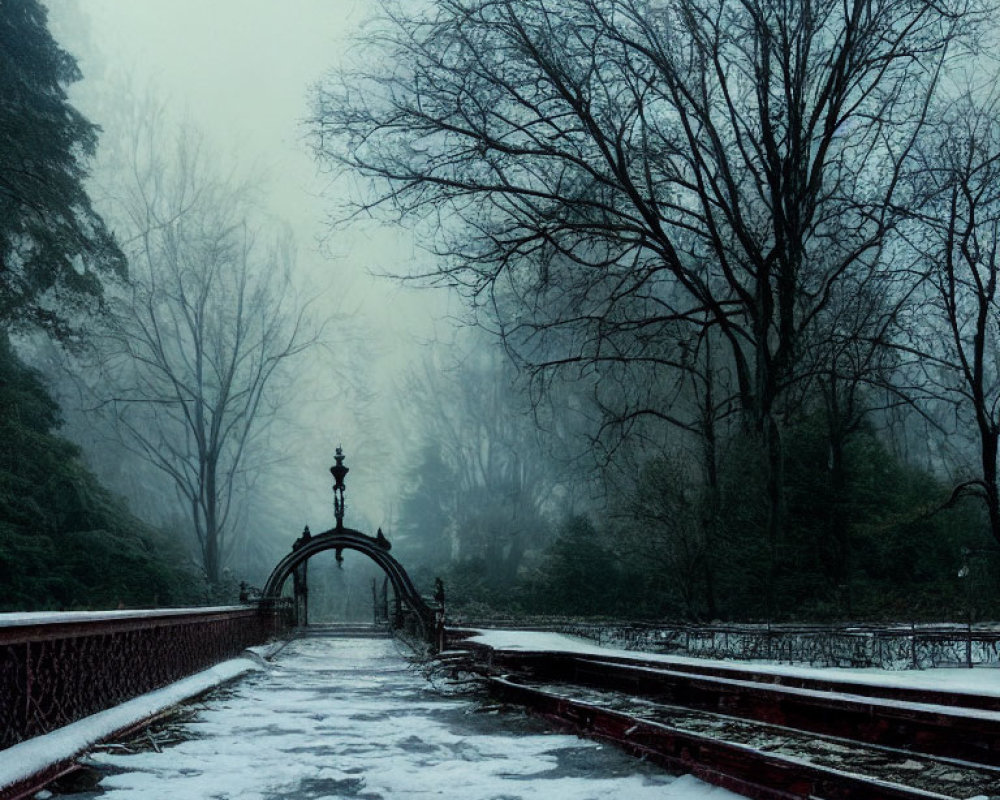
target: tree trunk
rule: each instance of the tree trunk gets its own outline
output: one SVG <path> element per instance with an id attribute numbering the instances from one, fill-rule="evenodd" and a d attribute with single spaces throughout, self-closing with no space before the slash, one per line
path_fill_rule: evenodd
<path id="1" fill-rule="evenodd" d="M 998 430 L 992 429 L 982 431 L 981 447 L 984 494 L 991 534 L 996 541 L 1000 544 L 1000 492 L 997 482 Z"/>
<path id="2" fill-rule="evenodd" d="M 766 528 L 766 537 L 768 558 L 767 571 L 767 582 L 765 598 L 767 619 L 772 619 L 776 612 L 776 587 L 779 570 L 778 555 L 783 540 L 786 521 L 786 509 L 784 495 L 784 457 L 780 432 L 777 422 L 769 415 L 764 421 L 763 440 L 767 466 L 766 489 L 768 502 Z"/>
<path id="3" fill-rule="evenodd" d="M 702 421 L 704 472 L 706 487 L 706 494 L 703 501 L 702 514 L 701 569 L 703 576 L 704 602 L 708 620 L 718 619 L 718 610 L 715 592 L 715 576 L 718 559 L 714 557 L 714 551 L 719 514 L 720 494 L 715 417 L 711 352 L 711 344 L 706 343 L 706 388 L 704 400 Z"/>
<path id="4" fill-rule="evenodd" d="M 221 583 L 221 562 L 219 544 L 219 536 L 216 499 L 216 481 L 215 466 L 210 460 L 205 469 L 205 481 L 203 498 L 205 518 L 205 533 L 204 556 L 206 577 L 211 586 L 216 587 Z"/>
<path id="5" fill-rule="evenodd" d="M 827 393 L 827 412 L 830 480 L 831 494 L 831 510 L 829 522 L 830 549 L 832 553 L 832 575 L 836 585 L 843 593 L 847 616 L 851 615 L 850 578 L 850 522 L 847 504 L 847 469 L 845 461 L 846 434 L 836 375 L 831 375 Z"/>

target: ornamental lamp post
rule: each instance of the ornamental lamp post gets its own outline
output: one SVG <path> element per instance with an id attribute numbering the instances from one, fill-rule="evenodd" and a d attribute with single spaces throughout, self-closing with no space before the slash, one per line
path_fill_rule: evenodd
<path id="1" fill-rule="evenodd" d="M 343 530 L 344 502 L 344 493 L 345 489 L 344 480 L 349 470 L 343 463 L 345 457 L 341 446 L 337 446 L 335 453 L 335 465 L 329 469 L 335 480 L 333 488 L 334 496 L 334 510 L 337 530 Z"/>

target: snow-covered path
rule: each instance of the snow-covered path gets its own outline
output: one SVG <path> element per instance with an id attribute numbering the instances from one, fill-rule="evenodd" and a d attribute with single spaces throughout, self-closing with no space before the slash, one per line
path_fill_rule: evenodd
<path id="1" fill-rule="evenodd" d="M 392 641 L 375 639 L 305 639 L 290 644 L 269 669 L 257 672 L 212 696 L 194 720 L 184 725 L 185 740 L 162 751 L 125 755 L 96 753 L 91 761 L 108 772 L 97 792 L 69 796 L 107 800 L 200 800 L 278 800 L 452 798 L 456 800 L 576 800 L 626 797 L 632 800 L 732 800 L 736 796 L 688 777 L 676 778 L 608 747 L 571 736 L 549 733 L 541 722 L 512 711 L 489 711 L 471 701 L 439 694 L 408 662 Z"/>

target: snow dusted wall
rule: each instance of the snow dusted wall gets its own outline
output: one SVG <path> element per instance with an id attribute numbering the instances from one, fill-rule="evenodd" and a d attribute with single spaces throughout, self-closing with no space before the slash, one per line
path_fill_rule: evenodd
<path id="1" fill-rule="evenodd" d="M 565 623 L 555 627 L 559 632 L 587 638 L 602 645 L 646 652 L 680 654 L 701 657 L 762 661 L 830 667 L 877 667 L 885 669 L 918 669 L 961 666 L 1000 666 L 1000 626 L 927 625 L 871 626 L 779 626 L 757 625 L 722 626 L 674 626 Z"/>

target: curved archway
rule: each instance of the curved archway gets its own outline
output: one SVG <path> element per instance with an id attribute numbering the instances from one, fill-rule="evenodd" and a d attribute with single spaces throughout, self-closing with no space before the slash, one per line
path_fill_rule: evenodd
<path id="1" fill-rule="evenodd" d="M 296 541 L 291 552 L 278 563 L 269 577 L 262 592 L 263 600 L 275 601 L 280 597 L 284 584 L 296 569 L 318 553 L 329 550 L 352 550 L 362 553 L 370 558 L 385 572 L 391 583 L 397 599 L 406 605 L 413 613 L 425 639 L 432 640 L 434 627 L 434 612 L 417 591 L 412 581 L 400 563 L 389 554 L 390 544 L 381 534 L 376 538 L 349 528 L 337 527 L 313 536 L 304 536 Z"/>

